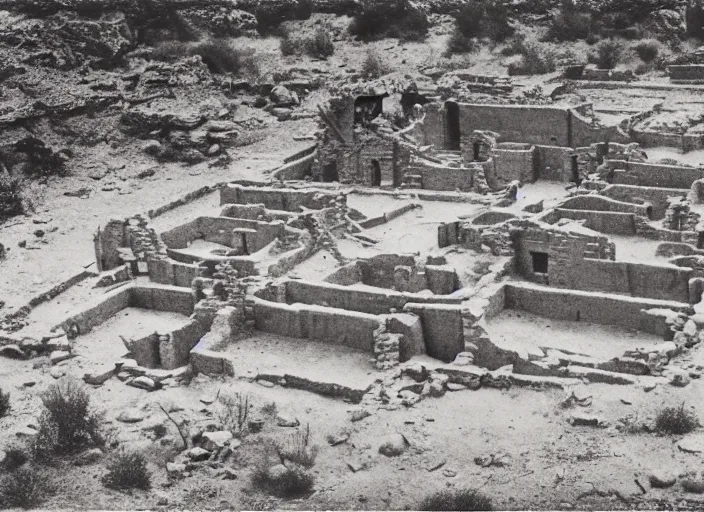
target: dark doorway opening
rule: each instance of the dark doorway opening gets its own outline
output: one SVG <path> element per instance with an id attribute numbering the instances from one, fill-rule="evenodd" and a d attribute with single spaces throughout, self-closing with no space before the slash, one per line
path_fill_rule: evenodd
<path id="1" fill-rule="evenodd" d="M 378 160 L 375 159 L 371 161 L 372 170 L 371 179 L 371 186 L 375 187 L 379 187 L 381 184 L 381 170 L 380 165 Z"/>
<path id="2" fill-rule="evenodd" d="M 480 159 L 480 151 L 481 147 L 479 142 L 475 142 L 473 145 L 473 161 L 479 161 Z"/>
<path id="3" fill-rule="evenodd" d="M 532 264 L 533 272 L 540 274 L 548 274 L 548 265 L 549 257 L 547 253 L 539 252 L 531 252 Z"/>
<path id="4" fill-rule="evenodd" d="M 336 162 L 331 162 L 324 165 L 322 171 L 322 178 L 323 182 L 334 182 L 339 181 L 337 166 Z"/>
<path id="5" fill-rule="evenodd" d="M 572 155 L 570 159 L 571 163 L 571 181 L 579 185 L 580 185 L 582 181 L 580 177 L 578 163 L 578 159 L 577 155 Z"/>
<path id="6" fill-rule="evenodd" d="M 460 150 L 460 140 L 461 136 L 459 114 L 459 107 L 457 103 L 450 101 L 446 102 L 446 112 L 447 134 L 446 149 L 451 150 Z"/>
<path id="7" fill-rule="evenodd" d="M 381 95 L 379 96 L 360 96 L 356 98 L 354 110 L 354 121 L 355 125 L 367 123 L 371 121 L 383 113 L 383 99 L 387 95 Z"/>

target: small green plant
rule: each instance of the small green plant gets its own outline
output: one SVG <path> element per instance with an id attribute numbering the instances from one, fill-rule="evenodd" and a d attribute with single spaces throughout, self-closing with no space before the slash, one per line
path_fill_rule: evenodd
<path id="1" fill-rule="evenodd" d="M 657 58 L 662 48 L 662 44 L 658 41 L 654 39 L 646 39 L 648 40 L 643 40 L 634 45 L 633 49 L 641 60 L 646 63 L 651 63 Z"/>
<path id="2" fill-rule="evenodd" d="M 140 453 L 120 450 L 112 458 L 107 467 L 108 472 L 102 479 L 103 484 L 107 487 L 115 489 L 149 489 L 151 485 L 151 476 L 147 466 L 146 458 Z"/>
<path id="3" fill-rule="evenodd" d="M 316 459 L 318 452 L 318 446 L 310 444 L 310 425 L 307 424 L 305 430 L 298 431 L 290 435 L 284 443 L 275 445 L 276 452 L 282 463 L 289 461 L 306 468 L 312 468 L 315 464 Z"/>
<path id="4" fill-rule="evenodd" d="M 3 392 L 1 387 L 0 389 L 0 418 L 1 418 L 8 414 L 10 410 L 10 392 Z"/>
<path id="5" fill-rule="evenodd" d="M 50 386 L 41 396 L 44 409 L 39 421 L 39 434 L 35 436 L 34 447 L 37 454 L 62 453 L 74 452 L 88 445 L 104 445 L 105 439 L 100 428 L 101 416 L 91 410 L 89 395 L 84 386 L 72 377 L 64 377 Z"/>
<path id="6" fill-rule="evenodd" d="M 5 458 L 0 467 L 8 471 L 13 471 L 22 466 L 29 461 L 29 456 L 24 448 L 19 446 L 12 446 L 5 449 Z"/>
<path id="7" fill-rule="evenodd" d="M 322 26 L 317 28 L 313 36 L 306 43 L 306 51 L 309 56 L 321 59 L 326 59 L 334 54 L 335 47 L 332 38 L 330 26 Z"/>
<path id="8" fill-rule="evenodd" d="M 625 47 L 623 41 L 616 39 L 606 39 L 599 42 L 595 47 L 594 52 L 589 55 L 589 60 L 597 65 L 598 69 L 613 69 L 621 60 Z"/>
<path id="9" fill-rule="evenodd" d="M 477 489 L 470 488 L 464 489 L 445 490 L 434 493 L 426 497 L 419 505 L 418 510 L 427 511 L 488 511 L 492 510 L 492 500 Z"/>
<path id="10" fill-rule="evenodd" d="M 665 407 L 658 411 L 655 422 L 655 427 L 658 432 L 668 434 L 679 435 L 688 433 L 696 429 L 700 424 L 695 414 L 691 411 L 685 408 L 685 403 L 678 407 Z"/>
<path id="11" fill-rule="evenodd" d="M 0 478 L 0 509 L 19 507 L 27 509 L 35 507 L 41 502 L 45 495 L 46 491 L 43 480 L 33 467 L 19 467 Z"/>

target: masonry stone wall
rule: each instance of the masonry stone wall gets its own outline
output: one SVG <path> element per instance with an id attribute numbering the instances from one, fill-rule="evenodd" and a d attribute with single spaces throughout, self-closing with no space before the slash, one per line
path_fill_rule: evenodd
<path id="1" fill-rule="evenodd" d="M 461 305 L 429 304 L 409 303 L 403 307 L 404 312 L 416 314 L 421 318 L 426 351 L 428 355 L 445 362 L 450 362 L 454 360 L 458 353 L 464 351 L 464 337 Z"/>
<path id="2" fill-rule="evenodd" d="M 632 235 L 636 234 L 635 214 L 631 213 L 602 211 L 580 210 L 576 210 L 560 208 L 554 209 L 554 221 L 564 218 L 576 220 L 584 220 L 584 227 L 605 234 Z"/>
<path id="3" fill-rule="evenodd" d="M 605 165 L 614 170 L 612 179 L 612 183 L 616 184 L 635 185 L 649 187 L 659 187 L 681 189 L 690 188 L 693 182 L 704 177 L 704 168 L 639 162 L 613 161 L 605 161 Z"/>
<path id="4" fill-rule="evenodd" d="M 652 220 L 661 220 L 664 216 L 669 204 L 668 197 L 675 196 L 686 197 L 689 192 L 689 189 L 682 189 L 647 187 L 641 187 L 629 185 L 610 185 L 599 192 L 599 194 L 619 201 L 640 204 L 649 204 L 652 208 Z"/>

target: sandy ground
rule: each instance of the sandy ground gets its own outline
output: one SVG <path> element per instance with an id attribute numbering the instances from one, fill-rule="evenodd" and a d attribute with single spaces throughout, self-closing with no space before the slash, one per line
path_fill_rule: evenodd
<path id="1" fill-rule="evenodd" d="M 625 351 L 657 345 L 663 341 L 657 336 L 618 327 L 552 319 L 548 319 L 522 311 L 505 310 L 487 322 L 487 329 L 493 342 L 502 348 L 512 350 L 529 350 L 533 348 L 548 347 L 567 350 L 571 352 L 607 359 L 624 355 Z"/>
<path id="2" fill-rule="evenodd" d="M 236 376 L 266 374 L 281 376 L 288 374 L 313 380 L 317 382 L 335 383 L 355 389 L 367 389 L 379 375 L 370 362 L 373 354 L 336 343 L 292 338 L 260 332 L 256 332 L 254 336 L 228 345 L 224 352 L 232 359 Z"/>

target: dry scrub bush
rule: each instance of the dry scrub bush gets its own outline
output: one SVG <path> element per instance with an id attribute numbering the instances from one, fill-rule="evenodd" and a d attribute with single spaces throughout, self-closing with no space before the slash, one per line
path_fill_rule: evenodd
<path id="1" fill-rule="evenodd" d="M 470 53 L 476 48 L 476 39 L 471 37 L 465 36 L 456 26 L 448 39 L 446 46 L 445 55 L 450 56 L 456 54 Z"/>
<path id="2" fill-rule="evenodd" d="M 477 489 L 467 488 L 469 489 L 463 489 L 445 490 L 434 493 L 426 497 L 420 504 L 418 509 L 424 511 L 485 511 L 492 510 L 492 500 Z"/>
<path id="3" fill-rule="evenodd" d="M 307 54 L 312 57 L 322 59 L 326 59 L 334 54 L 335 47 L 332 38 L 330 26 L 319 26 L 316 30 L 312 37 L 305 44 Z"/>
<path id="4" fill-rule="evenodd" d="M 471 0 L 461 7 L 455 15 L 455 27 L 457 32 L 466 38 L 487 38 L 496 42 L 502 41 L 514 34 L 515 29 L 509 22 L 510 18 L 509 5 L 505 0 Z"/>
<path id="5" fill-rule="evenodd" d="M 313 14 L 313 0 L 286 0 L 282 2 L 261 2 L 256 9 L 255 14 L 257 22 L 257 31 L 263 35 L 269 34 L 275 31 L 284 21 L 295 20 L 306 20 Z"/>
<path id="6" fill-rule="evenodd" d="M 29 461 L 29 456 L 24 447 L 16 446 L 12 446 L 4 449 L 5 453 L 5 458 L 0 465 L 0 470 L 13 471 L 19 468 Z"/>
<path id="7" fill-rule="evenodd" d="M 310 444 L 310 425 L 307 424 L 305 430 L 298 431 L 290 435 L 284 443 L 279 443 L 275 445 L 276 453 L 283 463 L 287 461 L 291 462 L 306 468 L 312 468 L 315 464 L 316 459 L 318 452 L 318 446 Z"/>
<path id="8" fill-rule="evenodd" d="M 380 2 L 376 0 L 365 0 L 361 4 L 349 27 L 349 33 L 364 40 L 371 40 L 386 37 L 394 37 L 406 40 L 421 40 L 428 34 L 429 22 L 425 13 L 416 8 L 409 0 L 394 0 L 387 2 Z"/>
<path id="9" fill-rule="evenodd" d="M 660 53 L 663 45 L 658 41 L 654 39 L 647 39 L 639 42 L 633 46 L 633 49 L 641 60 L 645 63 L 650 63 L 656 60 Z"/>
<path id="10" fill-rule="evenodd" d="M 520 43 L 521 61 L 509 64 L 508 71 L 509 75 L 521 75 L 544 74 L 556 71 L 557 56 L 555 51 L 549 44 L 530 41 L 524 41 Z"/>
<path id="11" fill-rule="evenodd" d="M 44 410 L 39 420 L 39 432 L 34 441 L 34 447 L 37 455 L 48 455 L 52 453 L 67 453 L 74 452 L 88 445 L 103 445 L 105 441 L 100 426 L 101 416 L 91 410 L 88 392 L 81 383 L 70 377 L 64 377 L 50 386 L 41 396 Z"/>
<path id="12" fill-rule="evenodd" d="M 132 452 L 121 450 L 114 454 L 107 467 L 108 471 L 102 479 L 103 484 L 107 487 L 115 489 L 149 489 L 151 485 L 151 476 L 147 466 L 146 458 L 140 452 Z"/>
<path id="13" fill-rule="evenodd" d="M 17 507 L 28 509 L 34 508 L 42 501 L 46 494 L 47 490 L 43 479 L 33 467 L 20 467 L 1 477 L 0 478 L 0 509 L 5 509 Z"/>
<path id="14" fill-rule="evenodd" d="M 0 418 L 1 418 L 8 414 L 10 410 L 10 393 L 8 392 L 6 393 L 2 391 L 2 388 L 0 388 Z"/>
<path id="15" fill-rule="evenodd" d="M 622 58 L 625 48 L 623 41 L 616 39 L 606 39 L 601 41 L 596 45 L 594 51 L 589 56 L 589 61 L 596 64 L 599 69 L 611 69 L 615 68 Z"/>
<path id="16" fill-rule="evenodd" d="M 24 182 L 21 177 L 8 175 L 10 173 L 3 173 L 0 169 L 0 220 L 25 213 L 25 206 L 23 197 L 24 187 Z M 0 417 L 3 417 L 3 399 L 0 394 Z"/>
<path id="17" fill-rule="evenodd" d="M 242 437 L 246 435 L 248 430 L 248 422 L 250 410 L 250 398 L 248 394 L 241 393 L 237 392 L 232 394 L 220 394 L 218 398 L 219 403 L 218 416 L 220 423 L 236 437 Z"/>
<path id="18" fill-rule="evenodd" d="M 364 78 L 373 79 L 383 76 L 391 72 L 390 68 L 386 65 L 378 54 L 372 50 L 367 52 L 367 54 L 363 63 L 361 73 Z"/>
<path id="19" fill-rule="evenodd" d="M 667 434 L 680 435 L 688 433 L 696 429 L 700 424 L 696 416 L 692 411 L 685 409 L 685 405 L 683 402 L 680 407 L 665 407 L 658 411 L 655 421 L 655 427 L 658 432 Z"/>

